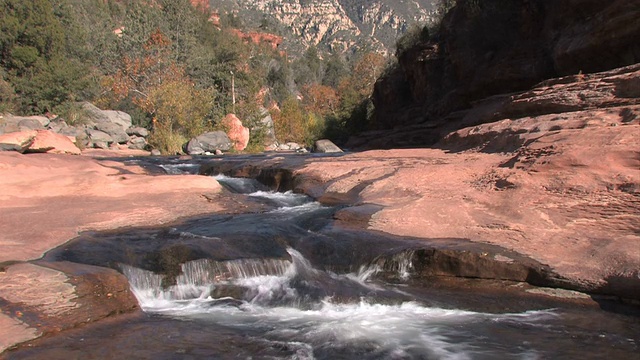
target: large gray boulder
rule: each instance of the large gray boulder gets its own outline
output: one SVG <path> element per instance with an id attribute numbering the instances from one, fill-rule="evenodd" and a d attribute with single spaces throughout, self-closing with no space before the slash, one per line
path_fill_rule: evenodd
<path id="1" fill-rule="evenodd" d="M 262 132 L 264 135 L 264 139 L 263 143 L 266 149 L 272 150 L 278 147 L 278 142 L 275 133 L 274 122 L 270 114 L 266 108 L 260 108 L 260 113 L 261 119 L 257 125 L 257 126 L 251 129 L 252 132 Z"/>
<path id="2" fill-rule="evenodd" d="M 33 130 L 44 129 L 44 127 L 41 122 L 36 119 L 30 118 L 24 118 L 18 122 L 18 126 L 22 131 L 27 130 Z"/>
<path id="3" fill-rule="evenodd" d="M 131 136 L 143 137 L 145 138 L 149 136 L 149 132 L 146 128 L 140 127 L 131 127 L 126 130 L 127 134 Z"/>
<path id="4" fill-rule="evenodd" d="M 98 130 L 92 129 L 87 129 L 86 133 L 89 137 L 89 144 L 91 147 L 104 148 L 108 148 L 108 145 L 114 142 L 113 138 L 108 134 L 104 132 Z"/>
<path id="5" fill-rule="evenodd" d="M 185 148 L 185 153 L 192 155 L 201 155 L 207 153 L 215 153 L 216 150 L 227 151 L 231 149 L 232 145 L 231 141 L 225 132 L 221 131 L 215 131 L 211 132 L 208 132 L 190 140 Z"/>
<path id="6" fill-rule="evenodd" d="M 121 144 L 126 144 L 129 140 L 129 136 L 126 132 L 119 124 L 108 122 L 102 122 L 97 124 L 96 122 L 95 129 L 108 134 L 112 138 L 114 142 Z"/>
<path id="7" fill-rule="evenodd" d="M 30 116 L 26 117 L 20 116 L 16 116 L 9 114 L 5 114 L 0 117 L 0 129 L 3 133 L 7 133 L 32 130 L 43 129 L 49 124 L 49 119 L 44 116 Z"/>
<path id="8" fill-rule="evenodd" d="M 100 123 L 111 123 L 119 125 L 122 129 L 124 131 L 132 126 L 132 122 L 131 117 L 129 114 L 119 111 L 111 110 L 102 110 L 90 103 L 86 102 L 82 103 L 82 109 L 86 112 L 88 118 L 87 122 L 89 126 L 94 126 Z"/>
<path id="9" fill-rule="evenodd" d="M 135 136 L 132 136 L 128 144 L 128 148 L 130 149 L 143 150 L 147 147 L 147 142 L 145 138 L 144 137 L 140 137 L 133 135 Z"/>
<path id="10" fill-rule="evenodd" d="M 339 148 L 339 147 L 329 140 L 325 139 L 321 139 L 323 140 L 316 140 L 314 148 L 314 152 L 319 153 L 339 153 L 343 152 L 343 150 Z"/>

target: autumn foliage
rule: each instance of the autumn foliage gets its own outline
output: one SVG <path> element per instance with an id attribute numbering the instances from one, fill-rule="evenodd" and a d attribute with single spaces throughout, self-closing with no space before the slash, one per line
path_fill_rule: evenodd
<path id="1" fill-rule="evenodd" d="M 143 111 L 152 118 L 152 135 L 150 143 L 165 153 L 180 153 L 182 145 L 190 138 L 203 133 L 209 125 L 206 121 L 213 99 L 210 91 L 197 89 L 191 79 L 186 75 L 183 67 L 171 59 L 169 49 L 170 42 L 158 29 L 151 34 L 143 48 L 142 56 L 135 58 L 124 57 L 121 67 L 113 76 L 107 76 L 102 84 L 111 91 L 106 93 L 104 101 L 121 101 L 128 98 Z"/>

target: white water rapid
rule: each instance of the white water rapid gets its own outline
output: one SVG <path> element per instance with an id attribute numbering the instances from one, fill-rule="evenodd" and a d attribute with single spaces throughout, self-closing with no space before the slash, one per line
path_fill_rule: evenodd
<path id="1" fill-rule="evenodd" d="M 376 303 L 365 297 L 349 301 L 329 295 L 321 298 L 307 296 L 319 286 L 327 287 L 328 292 L 346 286 L 366 285 L 372 268 L 363 267 L 363 273 L 344 275 L 326 273 L 312 267 L 300 253 L 293 249 L 287 249 L 293 261 L 276 259 L 264 260 L 250 259 L 221 262 L 202 260 L 185 263 L 182 267 L 183 274 L 177 278 L 177 284 L 166 289 L 161 288 L 162 276 L 128 266 L 122 267 L 141 306 L 145 312 L 214 323 L 225 327 L 248 328 L 261 332 L 265 341 L 283 343 L 296 348 L 296 359 L 312 359 L 316 351 L 339 351 L 353 347 L 363 347 L 383 357 L 406 358 L 417 356 L 440 359 L 473 359 L 478 353 L 478 339 L 467 332 L 467 328 L 491 326 L 502 323 L 506 326 L 543 326 L 544 321 L 556 317 L 553 311 L 532 311 L 520 313 L 494 314 L 425 306 L 415 301 L 388 304 Z M 235 298 L 227 295 L 215 298 L 216 289 L 234 289 Z M 528 349 L 519 354 L 525 358 L 537 358 Z M 375 294 L 377 286 L 370 286 L 369 290 Z"/>

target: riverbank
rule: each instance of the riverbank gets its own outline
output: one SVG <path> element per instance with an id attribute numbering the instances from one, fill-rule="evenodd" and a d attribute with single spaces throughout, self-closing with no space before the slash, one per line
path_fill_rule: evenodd
<path id="1" fill-rule="evenodd" d="M 63 244 L 83 231 L 104 230 L 132 226 L 160 225 L 184 217 L 224 210 L 223 201 L 209 201 L 220 192 L 220 186 L 214 179 L 200 176 L 150 176 L 136 164 L 104 160 L 96 161 L 93 156 L 115 155 L 102 153 L 85 156 L 42 154 L 23 155 L 16 152 L 0 152 L 0 258 L 0 352 L 12 345 L 48 333 L 94 321 L 116 313 L 129 311 L 138 305 L 129 291 L 126 278 L 113 270 L 70 263 L 38 264 L 34 262 L 47 251 Z"/>
<path id="2" fill-rule="evenodd" d="M 391 234 L 421 238 L 461 238 L 476 243 L 497 245 L 547 265 L 561 278 L 563 287 L 595 294 L 611 295 L 640 301 L 640 172 L 638 106 L 576 112 L 566 116 L 549 115 L 498 122 L 460 130 L 439 144 L 440 149 L 381 150 L 326 157 L 280 157 L 215 161 L 203 168 L 203 172 L 223 172 L 231 175 L 259 177 L 272 180 L 272 185 L 304 192 L 326 203 L 345 203 L 352 205 L 337 214 L 338 220 Z M 515 261 L 504 257 L 505 262 Z"/>

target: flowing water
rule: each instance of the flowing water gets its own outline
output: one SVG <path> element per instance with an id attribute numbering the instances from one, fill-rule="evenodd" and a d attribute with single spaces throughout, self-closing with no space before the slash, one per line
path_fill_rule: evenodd
<path id="1" fill-rule="evenodd" d="M 176 278 L 168 286 L 164 275 L 123 263 L 117 266 L 127 277 L 144 313 L 117 318 L 41 341 L 37 346 L 9 353 L 8 358 L 54 358 L 237 359 L 593 359 L 638 359 L 640 351 L 640 328 L 638 315 L 608 313 L 592 307 L 492 290 L 475 287 L 455 290 L 434 287 L 415 277 L 412 249 L 372 261 L 366 248 L 349 252 L 339 247 L 340 241 L 349 242 L 348 236 L 330 238 L 320 230 L 327 226 L 327 216 L 333 211 L 300 194 L 271 192 L 256 181 L 218 176 L 218 180 L 234 192 L 246 194 L 247 200 L 263 202 L 269 206 L 259 214 L 204 219 L 161 233 L 168 238 L 174 237 L 183 242 L 193 239 L 241 248 L 249 228 L 260 227 L 268 238 L 286 235 L 273 235 L 274 228 L 292 221 L 298 225 L 281 227 L 292 237 L 305 237 L 315 245 L 323 241 L 334 244 L 338 251 L 325 245 L 315 247 L 306 254 L 315 259 L 333 255 L 332 266 L 315 265 L 302 252 L 310 247 L 304 242 L 278 241 L 285 253 L 272 250 L 269 255 L 259 256 L 263 248 L 240 253 L 230 250 L 218 259 L 202 258 L 183 263 Z M 192 172 L 191 165 L 170 166 L 167 171 Z M 350 262 L 361 258 L 370 260 L 346 265 L 337 260 L 347 255 Z M 224 232 L 218 230 L 222 225 L 233 230 Z M 148 238 L 158 238 L 158 232 Z"/>

